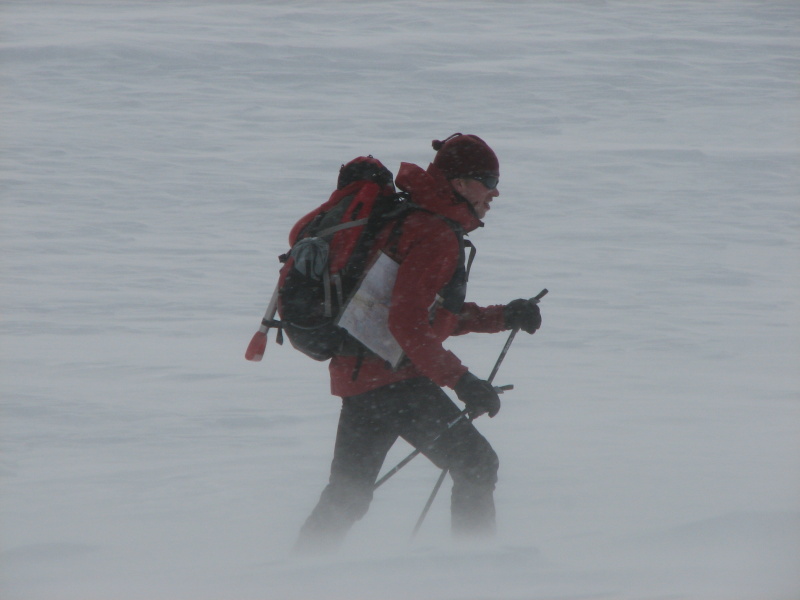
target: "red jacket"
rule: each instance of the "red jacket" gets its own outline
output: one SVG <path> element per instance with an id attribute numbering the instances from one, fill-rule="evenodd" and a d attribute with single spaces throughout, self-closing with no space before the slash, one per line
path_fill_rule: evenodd
<path id="1" fill-rule="evenodd" d="M 414 211 L 405 218 L 399 238 L 391 243 L 392 257 L 400 263 L 394 288 L 389 316 L 389 329 L 408 358 L 395 372 L 383 360 L 373 355 L 364 356 L 358 366 L 359 358 L 354 356 L 335 356 L 330 361 L 331 390 L 334 395 L 345 397 L 362 393 L 394 382 L 422 376 L 429 378 L 441 386 L 454 387 L 459 378 L 468 370 L 453 352 L 444 349 L 442 344 L 450 336 L 473 332 L 497 332 L 505 329 L 502 305 L 483 307 L 465 302 L 460 314 L 454 314 L 440 306 L 435 311 L 431 322 L 431 308 L 436 301 L 437 295 L 452 279 L 460 262 L 459 241 L 452 227 L 440 218 L 424 211 Z M 430 165 L 426 171 L 413 164 L 402 163 L 396 179 L 397 187 L 411 194 L 411 202 L 432 212 L 457 222 L 467 233 L 483 225 L 478 219 L 465 201 L 457 199 L 447 179 L 435 166 Z"/>

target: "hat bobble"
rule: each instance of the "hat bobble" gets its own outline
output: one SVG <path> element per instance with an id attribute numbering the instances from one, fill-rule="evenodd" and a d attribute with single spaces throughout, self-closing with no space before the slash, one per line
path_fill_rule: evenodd
<path id="1" fill-rule="evenodd" d="M 454 133 L 443 141 L 437 140 L 432 140 L 432 145 L 433 149 L 437 151 L 441 150 L 444 145 L 451 140 L 458 137 L 464 135 L 461 133 Z"/>
<path id="2" fill-rule="evenodd" d="M 495 154 L 485 141 L 474 135 L 467 135 L 456 133 L 443 140 L 432 140 L 432 148 L 437 151 L 433 164 L 443 172 L 448 179 L 478 175 L 490 175 L 499 176 L 499 162 Z"/>

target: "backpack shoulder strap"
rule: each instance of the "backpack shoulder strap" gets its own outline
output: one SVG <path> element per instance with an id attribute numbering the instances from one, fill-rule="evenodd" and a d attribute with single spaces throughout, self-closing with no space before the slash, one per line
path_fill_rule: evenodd
<path id="1" fill-rule="evenodd" d="M 465 281 L 468 281 L 472 265 L 477 253 L 475 245 L 469 240 L 465 239 L 467 234 L 461 224 L 454 220 L 436 213 L 430 213 L 446 223 L 453 231 L 458 241 L 459 247 L 459 253 L 462 258 L 459 260 L 464 260 L 465 248 L 469 248 L 469 256 L 466 260 L 466 266 Z"/>

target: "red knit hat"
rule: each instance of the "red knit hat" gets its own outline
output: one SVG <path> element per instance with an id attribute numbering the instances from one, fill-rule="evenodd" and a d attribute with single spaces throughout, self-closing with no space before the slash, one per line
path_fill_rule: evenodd
<path id="1" fill-rule="evenodd" d="M 448 179 L 473 175 L 492 175 L 499 178 L 499 162 L 494 152 L 482 139 L 474 135 L 464 135 L 460 133 L 456 133 L 442 141 L 436 140 L 432 142 L 433 149 L 437 151 L 433 164 L 443 172 Z"/>

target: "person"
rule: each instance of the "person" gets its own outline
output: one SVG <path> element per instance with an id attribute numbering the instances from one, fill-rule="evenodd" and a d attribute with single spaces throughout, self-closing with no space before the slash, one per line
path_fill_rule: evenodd
<path id="1" fill-rule="evenodd" d="M 447 337 L 472 332 L 492 333 L 517 328 L 532 334 L 542 325 L 537 303 L 523 299 L 486 307 L 465 301 L 467 275 L 463 235 L 481 227 L 493 201 L 498 197 L 499 163 L 494 151 L 479 136 L 456 134 L 432 144 L 437 154 L 427 169 L 408 163 L 402 163 L 395 181 L 399 189 L 409 194 L 411 202 L 419 208 L 408 215 L 391 243 L 388 234 L 375 243 L 399 263 L 388 319 L 390 331 L 407 357 L 395 370 L 377 355 L 334 355 L 329 365 L 332 393 L 343 398 L 329 480 L 311 514 L 302 526 L 294 549 L 300 553 L 328 551 L 338 547 L 353 524 L 367 512 L 379 472 L 389 449 L 399 436 L 424 453 L 438 468 L 449 469 L 453 483 L 451 495 L 451 530 L 455 536 L 488 537 L 496 533 L 494 494 L 499 463 L 495 451 L 471 421 L 484 413 L 493 418 L 500 409 L 500 400 L 494 386 L 470 372 L 454 353 L 442 347 Z M 464 419 L 444 433 L 431 447 L 431 443 L 462 411 L 441 388 L 451 387 L 469 412 L 470 419 Z"/>

